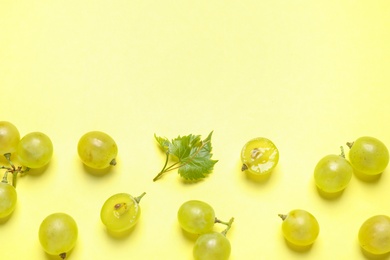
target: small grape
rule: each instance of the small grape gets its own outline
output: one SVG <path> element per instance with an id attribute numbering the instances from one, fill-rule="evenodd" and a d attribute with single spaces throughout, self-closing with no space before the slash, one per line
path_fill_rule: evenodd
<path id="1" fill-rule="evenodd" d="M 145 192 L 139 196 L 135 198 L 129 194 L 125 193 L 119 193 L 112 196 L 106 200 L 101 209 L 100 217 L 103 223 L 108 230 L 116 232 L 123 232 L 131 229 L 138 221 L 140 217 L 141 211 L 139 204 L 140 200 L 146 194 Z"/>
<path id="2" fill-rule="evenodd" d="M 327 155 L 320 160 L 317 164 L 314 170 L 314 179 L 316 184 L 319 189 L 327 193 L 335 193 L 341 191 L 345 189 L 349 183 L 352 177 L 353 173 L 353 169 L 350 163 L 343 157 L 339 155 Z"/>
<path id="3" fill-rule="evenodd" d="M 103 132 L 97 131 L 92 131 L 83 135 L 80 139 L 78 145 L 78 153 L 81 160 L 84 164 L 91 168 L 98 169 L 103 169 L 116 164 L 116 157 L 118 152 L 118 148 L 115 142 L 112 137 L 107 134 Z"/>
<path id="4" fill-rule="evenodd" d="M 247 171 L 252 174 L 257 175 L 265 175 L 272 172 L 273 169 L 277 166 L 279 159 L 279 152 L 277 148 L 274 143 L 270 140 L 262 137 L 258 137 L 251 140 L 246 143 L 243 147 L 241 153 L 241 160 L 243 164 L 242 167 L 242 171 Z"/>
<path id="5" fill-rule="evenodd" d="M 181 205 L 179 209 L 177 214 L 179 223 L 182 228 L 186 231 L 193 234 L 202 234 L 207 233 L 211 231 L 214 225 L 215 221 L 215 213 L 213 208 L 208 204 L 204 202 L 197 200 L 189 200 Z"/>
<path id="6" fill-rule="evenodd" d="M 53 151 L 53 145 L 49 137 L 43 133 L 39 132 L 33 132 L 24 136 L 20 141 L 17 148 L 17 152 L 18 158 L 21 164 L 26 167 L 31 168 L 40 168 L 48 164 L 52 157 Z"/>
<path id="7" fill-rule="evenodd" d="M 0 155 L 2 155 L 8 153 L 12 154 L 16 151 L 18 144 L 20 140 L 20 135 L 18 130 L 12 123 L 5 121 L 0 121 Z"/>
<path id="8" fill-rule="evenodd" d="M 14 210 L 16 206 L 17 200 L 17 193 L 15 188 L 11 185 L 4 181 L 3 181 L 1 182 L 0 183 L 0 219 L 9 216 Z"/>
<path id="9" fill-rule="evenodd" d="M 208 233 L 199 236 L 195 243 L 195 245 L 193 249 L 193 253 L 194 259 L 199 260 L 226 260 L 229 258 L 231 251 L 231 245 L 229 241 L 226 236 L 220 233 L 216 232 Z"/>
<path id="10" fill-rule="evenodd" d="M 216 223 L 221 223 L 227 225 L 227 228 L 223 232 L 219 233 L 215 232 L 211 232 L 200 235 L 196 241 L 193 250 L 193 255 L 195 260 L 225 260 L 229 259 L 231 252 L 231 245 L 229 241 L 226 237 L 227 233 L 231 227 L 234 220 L 232 217 L 228 223 L 221 221 L 217 220 Z"/>
<path id="11" fill-rule="evenodd" d="M 373 137 L 365 136 L 359 138 L 352 143 L 346 143 L 350 147 L 349 156 L 350 162 L 354 169 L 361 173 L 369 175 L 375 175 L 383 172 L 387 166 L 389 162 L 389 153 L 387 147 L 379 140 Z"/>
<path id="12" fill-rule="evenodd" d="M 78 229 L 77 225 L 75 221 L 72 217 L 67 214 L 63 213 L 53 213 L 45 218 L 41 224 L 39 228 L 39 240 L 44 250 L 50 255 L 55 255 L 59 256 L 64 260 L 69 251 L 72 250 L 76 243 L 78 235 Z"/>
<path id="13" fill-rule="evenodd" d="M 367 219 L 361 226 L 359 230 L 358 237 L 360 246 L 365 250 L 370 253 L 375 255 L 379 255 L 384 254 L 390 252 L 390 217 L 383 215 L 377 215 Z"/>
<path id="14" fill-rule="evenodd" d="M 290 211 L 287 215 L 279 214 L 279 215 L 283 220 L 282 227 L 282 231 L 285 238 L 288 241 L 292 244 L 298 246 L 308 246 L 315 242 L 319 234 L 319 229 L 320 231 L 319 225 L 315 217 L 310 213 L 304 210 L 298 209 Z"/>

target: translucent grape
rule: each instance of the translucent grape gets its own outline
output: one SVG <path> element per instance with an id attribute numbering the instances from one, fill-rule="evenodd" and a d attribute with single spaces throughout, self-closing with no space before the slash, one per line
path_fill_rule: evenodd
<path id="1" fill-rule="evenodd" d="M 101 209 L 101 220 L 108 230 L 116 232 L 123 232 L 131 229 L 138 221 L 140 217 L 141 213 L 141 209 L 139 203 L 141 199 L 146 193 L 141 194 L 140 196 L 135 198 L 129 194 L 125 193 L 119 193 L 112 196 L 106 200 Z"/>
<path id="2" fill-rule="evenodd" d="M 229 241 L 224 234 L 214 232 L 210 233 L 207 233 L 199 236 L 195 243 L 195 245 L 193 249 L 193 253 L 194 259 L 199 260 L 227 260 L 231 253 L 231 245 Z"/>
<path id="3" fill-rule="evenodd" d="M 82 136 L 79 141 L 78 146 L 78 153 L 81 160 L 84 164 L 91 168 L 98 169 L 103 169 L 116 164 L 116 157 L 118 152 L 118 148 L 115 142 L 112 137 L 103 132 L 97 131 L 91 131 Z"/>
<path id="4" fill-rule="evenodd" d="M 304 210 L 298 209 L 290 211 L 287 215 L 279 214 L 279 215 L 283 220 L 282 227 L 282 231 L 285 238 L 288 241 L 292 244 L 298 246 L 306 246 L 310 245 L 315 242 L 319 234 L 319 229 L 320 231 L 319 225 L 315 217 L 310 213 Z"/>
<path id="5" fill-rule="evenodd" d="M 208 204 L 204 202 L 197 200 L 191 200 L 182 204 L 178 211 L 178 220 L 181 227 L 186 231 L 193 234 L 202 234 L 207 233 L 211 231 L 214 225 L 215 221 L 215 213 L 213 208 Z"/>
<path id="6" fill-rule="evenodd" d="M 18 144 L 20 140 L 20 135 L 18 130 L 12 123 L 5 121 L 0 121 L 0 155 L 7 154 L 5 153 L 9 153 L 13 154 L 16 151 Z"/>
<path id="7" fill-rule="evenodd" d="M 63 213 L 53 213 L 45 218 L 41 224 L 39 228 L 39 240 L 44 250 L 50 255 L 57 255 L 64 259 L 71 249 L 72 250 L 76 243 L 78 235 L 78 229 L 77 225 L 75 221 L 72 217 L 67 214 Z"/>
<path id="8" fill-rule="evenodd" d="M 347 143 L 350 147 L 349 156 L 350 161 L 354 169 L 361 173 L 369 175 L 375 175 L 383 172 L 387 166 L 389 162 L 389 153 L 387 147 L 379 140 L 373 137 L 364 136 L 359 138 L 353 143 Z"/>
<path id="9" fill-rule="evenodd" d="M 14 187 L 6 182 L 2 181 L 1 183 L 0 181 L 0 219 L 9 216 L 14 210 L 16 206 L 17 200 L 17 193 Z"/>
<path id="10" fill-rule="evenodd" d="M 260 137 L 251 140 L 246 143 L 242 149 L 241 154 L 242 167 L 242 171 L 247 171 L 252 174 L 257 175 L 265 175 L 272 172 L 273 169 L 277 166 L 279 159 L 279 152 L 277 148 L 273 142 L 266 138 Z"/>
<path id="11" fill-rule="evenodd" d="M 367 219 L 361 226 L 359 230 L 358 237 L 360 246 L 365 250 L 370 253 L 375 255 L 379 255 L 384 254 L 390 252 L 390 217 L 383 215 L 377 215 Z"/>
<path id="12" fill-rule="evenodd" d="M 317 164 L 314 170 L 314 179 L 316 184 L 319 189 L 327 193 L 335 193 L 341 191 L 346 188 L 350 181 L 352 177 L 353 173 L 353 169 L 351 165 L 344 157 L 337 155 L 327 155 L 320 160 Z"/>
<path id="13" fill-rule="evenodd" d="M 43 133 L 39 132 L 33 132 L 24 136 L 20 141 L 17 148 L 17 153 L 19 161 L 23 166 L 30 168 L 40 168 L 44 166 L 49 163 L 52 157 L 53 151 L 53 145 L 49 137 Z"/>

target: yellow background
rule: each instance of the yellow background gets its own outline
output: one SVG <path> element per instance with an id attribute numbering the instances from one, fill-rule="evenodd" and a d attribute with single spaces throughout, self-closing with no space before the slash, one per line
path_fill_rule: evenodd
<path id="1" fill-rule="evenodd" d="M 390 5 L 388 0 L 368 1 L 340 0 L 252 1 L 184 1 L 114 0 L 22 1 L 0 0 L 0 119 L 12 122 L 19 130 L 22 136 L 33 131 L 45 132 L 54 143 L 54 155 L 48 167 L 18 179 L 18 203 L 14 214 L 0 225 L 0 259 L 55 259 L 45 254 L 39 243 L 37 234 L 40 223 L 48 214 L 59 211 L 71 214 L 79 225 L 79 240 L 67 259 L 191 259 L 194 239 L 185 235 L 178 226 L 176 214 L 180 205 L 188 199 L 200 199 L 212 205 L 220 219 L 236 218 L 228 235 L 232 248 L 231 260 L 252 259 L 366 259 L 358 246 L 357 233 L 362 221 L 375 214 L 390 214 L 390 175 L 387 169 L 378 180 L 367 182 L 354 175 L 344 194 L 331 200 L 318 195 L 312 176 L 317 161 L 327 154 L 339 153 L 339 146 L 364 135 L 376 136 L 390 147 L 390 72 Z M 198 134 L 205 138 L 213 130 L 213 158 L 219 160 L 209 178 L 194 184 L 185 184 L 174 170 L 156 182 L 151 181 L 163 166 L 164 158 L 153 137 L 154 133 L 171 139 L 179 135 Z M 100 220 L 100 209 L 104 201 L 114 193 L 127 192 L 135 196 L 147 192 L 141 202 L 142 216 L 136 228 L 127 237 L 115 238 L 107 234 Z M 93 130 L 100 130 L 112 135 L 119 147 L 118 165 L 102 176 L 91 174 L 81 164 L 76 151 L 77 142 L 84 133 Z M 268 180 L 258 182 L 247 178 L 240 170 L 240 150 L 248 140 L 261 135 L 273 140 L 280 150 L 280 162 Z M 286 245 L 281 232 L 281 220 L 277 215 L 295 208 L 303 208 L 314 214 L 321 226 L 319 238 L 309 250 L 298 252 Z"/>

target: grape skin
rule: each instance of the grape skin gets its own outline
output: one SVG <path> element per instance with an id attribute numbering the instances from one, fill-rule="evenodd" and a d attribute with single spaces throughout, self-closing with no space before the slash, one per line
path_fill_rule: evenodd
<path id="1" fill-rule="evenodd" d="M 23 166 L 30 168 L 40 168 L 44 166 L 49 163 L 52 157 L 53 151 L 53 145 L 49 137 L 43 133 L 39 132 L 33 132 L 24 136 L 20 141 L 17 148 L 17 153 L 19 161 Z"/>
<path id="2" fill-rule="evenodd" d="M 304 210 L 296 209 L 291 211 L 286 215 L 278 214 L 283 220 L 282 227 L 282 231 L 285 239 L 294 245 L 299 246 L 308 246 L 314 243 L 317 238 L 319 234 L 319 229 L 320 231 L 319 225 L 315 217 L 310 213 Z"/>
<path id="3" fill-rule="evenodd" d="M 116 232 L 123 232 L 128 230 L 132 228 L 138 221 L 140 217 L 141 213 L 141 209 L 139 205 L 139 200 L 145 193 L 138 197 L 138 200 L 129 194 L 125 193 L 119 193 L 112 196 L 106 200 L 101 209 L 100 217 L 103 223 L 107 229 Z"/>
<path id="4" fill-rule="evenodd" d="M 316 184 L 319 189 L 325 192 L 330 193 L 335 193 L 341 191 L 345 189 L 349 183 L 352 177 L 353 173 L 353 169 L 350 163 L 346 159 L 341 156 L 337 155 L 327 155 L 320 160 L 317 164 L 314 171 L 314 179 Z"/>
<path id="5" fill-rule="evenodd" d="M 199 236 L 195 243 L 193 250 L 193 255 L 195 260 L 227 260 L 231 253 L 231 245 L 229 241 L 224 234 L 213 232 L 211 233 L 207 233 Z"/>
<path id="6" fill-rule="evenodd" d="M 358 237 L 360 246 L 365 250 L 370 253 L 375 255 L 379 255 L 384 254 L 390 252 L 390 217 L 383 215 L 377 215 L 367 219 L 361 226 L 359 230 Z"/>
<path id="7" fill-rule="evenodd" d="M 207 233 L 211 231 L 214 225 L 215 221 L 215 213 L 213 208 L 208 204 L 204 202 L 197 200 L 191 200 L 182 204 L 178 211 L 177 215 L 180 226 L 186 231 L 193 234 L 202 234 Z"/>
<path id="8" fill-rule="evenodd" d="M 103 132 L 97 131 L 92 131 L 83 135 L 80 139 L 78 145 L 78 153 L 81 160 L 84 164 L 91 168 L 98 169 L 103 169 L 116 164 L 115 160 L 118 152 L 118 148 L 115 142 L 112 137 Z"/>
<path id="9" fill-rule="evenodd" d="M 274 143 L 270 139 L 259 137 L 249 140 L 243 147 L 241 151 L 242 170 L 250 173 L 254 175 L 265 175 L 271 173 L 278 163 L 279 159 L 279 152 L 277 148 Z"/>
<path id="10" fill-rule="evenodd" d="M 0 121 L 0 155 L 2 155 L 8 153 L 12 154 L 16 151 L 18 144 L 20 140 L 20 134 L 18 130 L 12 123 L 5 121 Z"/>
<path id="11" fill-rule="evenodd" d="M 72 250 L 76 243 L 78 235 L 78 229 L 77 225 L 75 221 L 72 217 L 65 213 L 53 213 L 45 218 L 42 222 L 39 228 L 39 240 L 43 248 L 48 254 L 53 255 L 61 256 L 61 258 L 65 259 L 67 253 Z"/>
<path id="12" fill-rule="evenodd" d="M 12 185 L 9 184 L 4 182 L 0 182 L 0 219 L 9 216 L 14 210 L 16 206 L 17 200 L 17 193 L 15 189 Z"/>
<path id="13" fill-rule="evenodd" d="M 348 145 L 350 146 L 349 157 L 351 163 L 354 169 L 361 173 L 369 175 L 375 175 L 379 174 L 383 172 L 387 166 L 389 162 L 389 153 L 387 147 L 379 140 L 373 137 L 365 136 L 357 139 L 356 141 Z"/>

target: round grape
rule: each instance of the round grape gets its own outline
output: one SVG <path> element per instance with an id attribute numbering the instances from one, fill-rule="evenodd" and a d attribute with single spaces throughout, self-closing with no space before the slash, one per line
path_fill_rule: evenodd
<path id="1" fill-rule="evenodd" d="M 75 221 L 72 217 L 67 214 L 63 213 L 53 213 L 45 218 L 41 224 L 39 228 L 39 240 L 44 250 L 50 255 L 55 255 L 59 256 L 64 260 L 69 251 L 72 250 L 76 243 L 78 235 L 78 229 L 77 225 Z"/>
<path id="2" fill-rule="evenodd" d="M 231 253 L 231 245 L 229 241 L 224 234 L 215 232 L 211 232 L 213 233 L 208 233 L 200 235 L 196 241 L 193 250 L 193 255 L 195 260 L 228 260 Z"/>
<path id="3" fill-rule="evenodd" d="M 241 160 L 243 164 L 242 167 L 242 171 L 247 171 L 252 174 L 257 175 L 265 175 L 272 172 L 273 169 L 277 166 L 279 159 L 279 152 L 277 148 L 273 142 L 266 138 L 260 137 L 251 140 L 246 143 L 243 147 L 241 153 Z"/>
<path id="4" fill-rule="evenodd" d="M 304 210 L 298 209 L 290 211 L 287 215 L 279 214 L 279 215 L 283 220 L 282 227 L 282 231 L 285 238 L 288 241 L 292 244 L 298 246 L 306 246 L 310 245 L 315 242 L 319 234 L 319 229 L 320 231 L 319 225 L 315 217 L 310 213 Z"/>
<path id="5" fill-rule="evenodd" d="M 352 177 L 353 173 L 353 169 L 351 165 L 344 157 L 337 155 L 327 155 L 320 160 L 317 164 L 314 170 L 314 179 L 316 184 L 319 189 L 327 193 L 335 193 L 341 191 L 345 189 L 349 183 Z"/>
<path id="6" fill-rule="evenodd" d="M 6 182 L 2 181 L 1 183 L 0 181 L 0 219 L 9 216 L 14 210 L 16 206 L 17 200 L 17 193 L 14 187 Z"/>
<path id="7" fill-rule="evenodd" d="M 123 232 L 131 229 L 138 221 L 140 217 L 141 213 L 141 209 L 139 205 L 140 200 L 146 193 L 141 194 L 140 196 L 135 198 L 129 194 L 125 193 L 119 193 L 112 196 L 106 200 L 101 209 L 100 216 L 103 223 L 108 230 L 116 232 Z"/>
<path id="8" fill-rule="evenodd" d="M 390 252 L 390 217 L 383 215 L 377 215 L 367 219 L 361 226 L 359 230 L 358 237 L 360 246 L 365 250 L 370 253 L 375 255 L 379 255 L 384 254 Z"/>
<path id="9" fill-rule="evenodd" d="M 352 165 L 354 169 L 361 173 L 369 175 L 375 175 L 383 172 L 387 166 L 389 162 L 389 153 L 387 147 L 379 140 L 373 137 L 366 136 L 358 138 L 354 143 L 347 143 L 350 148 L 349 154 L 349 158 Z"/>
<path id="10" fill-rule="evenodd" d="M 92 131 L 83 135 L 80 139 L 78 145 L 78 153 L 81 160 L 84 164 L 91 168 L 98 169 L 103 169 L 116 164 L 116 157 L 118 152 L 118 148 L 115 142 L 112 137 L 103 132 L 97 131 Z"/>
<path id="11" fill-rule="evenodd" d="M 0 121 L 0 155 L 2 155 L 8 153 L 12 154 L 16 151 L 18 144 L 20 140 L 20 135 L 18 130 L 12 123 L 5 121 Z"/>
<path id="12" fill-rule="evenodd" d="M 178 220 L 181 227 L 186 231 L 193 234 L 202 234 L 207 233 L 211 231 L 214 225 L 215 221 L 215 213 L 213 208 L 208 204 L 204 202 L 197 200 L 191 200 L 182 204 L 178 211 Z"/>
<path id="13" fill-rule="evenodd" d="M 23 166 L 30 168 L 40 168 L 44 166 L 49 163 L 52 157 L 53 151 L 53 145 L 49 137 L 43 133 L 39 132 L 33 132 L 24 136 L 20 141 L 17 148 L 17 153 L 19 161 Z"/>

